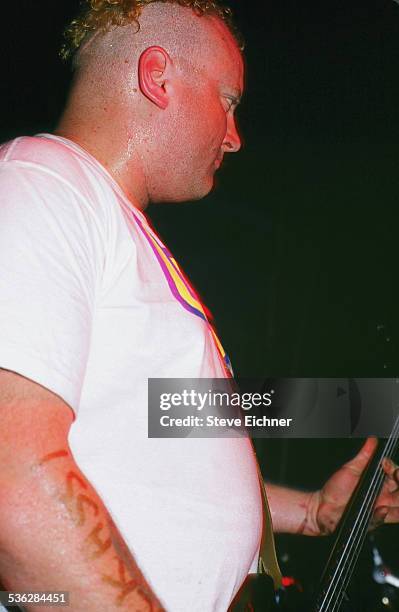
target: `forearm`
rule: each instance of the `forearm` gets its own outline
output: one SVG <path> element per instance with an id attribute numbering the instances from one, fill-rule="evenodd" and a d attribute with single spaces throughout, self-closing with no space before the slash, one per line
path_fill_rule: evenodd
<path id="1" fill-rule="evenodd" d="M 265 482 L 265 483 L 272 519 L 274 532 L 300 534 L 314 536 L 321 535 L 317 523 L 316 516 L 318 504 L 318 498 L 319 492 L 312 493 L 295 490 Z"/>
<path id="2" fill-rule="evenodd" d="M 69 451 L 65 449 L 45 455 L 36 460 L 28 459 L 23 469 L 0 475 L 2 491 L 0 506 L 0 576 L 6 588 L 18 591 L 70 591 L 70 609 L 74 612 L 107 610 L 136 611 L 163 610 L 145 580 L 95 491 L 80 472 Z M 42 608 L 35 607 L 36 612 Z"/>

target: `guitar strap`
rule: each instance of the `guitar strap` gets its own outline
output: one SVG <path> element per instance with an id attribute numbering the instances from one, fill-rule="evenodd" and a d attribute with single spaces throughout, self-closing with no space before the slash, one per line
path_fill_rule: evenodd
<path id="1" fill-rule="evenodd" d="M 258 575 L 266 574 L 270 576 L 273 580 L 275 591 L 282 586 L 282 574 L 278 563 L 275 545 L 271 515 L 264 483 L 258 460 L 254 450 L 258 474 L 259 483 L 261 491 L 263 511 L 263 525 L 257 571 Z"/>

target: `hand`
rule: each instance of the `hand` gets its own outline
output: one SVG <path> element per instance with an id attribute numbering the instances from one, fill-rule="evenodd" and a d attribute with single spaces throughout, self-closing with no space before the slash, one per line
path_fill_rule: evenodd
<path id="1" fill-rule="evenodd" d="M 374 438 L 368 438 L 357 456 L 343 466 L 331 476 L 320 491 L 312 495 L 310 513 L 314 526 L 314 531 L 322 535 L 326 535 L 334 531 L 366 465 L 376 449 L 378 441 Z M 381 492 L 376 501 L 370 527 L 374 528 L 383 523 L 399 523 L 399 468 L 391 460 L 383 459 L 382 466 L 386 475 Z"/>

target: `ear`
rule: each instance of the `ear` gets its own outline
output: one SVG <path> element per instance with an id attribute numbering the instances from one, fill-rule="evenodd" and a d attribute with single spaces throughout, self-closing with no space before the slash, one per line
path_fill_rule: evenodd
<path id="1" fill-rule="evenodd" d="M 153 46 L 146 49 L 140 56 L 138 70 L 140 92 L 161 109 L 166 109 L 169 103 L 169 97 L 165 88 L 166 76 L 166 69 L 171 64 L 171 60 L 167 52 L 162 47 Z"/>

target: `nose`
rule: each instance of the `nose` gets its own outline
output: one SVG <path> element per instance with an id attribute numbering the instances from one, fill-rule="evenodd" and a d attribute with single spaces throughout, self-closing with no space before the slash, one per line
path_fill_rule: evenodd
<path id="1" fill-rule="evenodd" d="M 229 152 L 234 153 L 239 151 L 241 147 L 241 139 L 237 127 L 235 118 L 232 114 L 228 117 L 227 128 L 225 138 L 223 144 L 223 148 L 225 152 Z"/>

